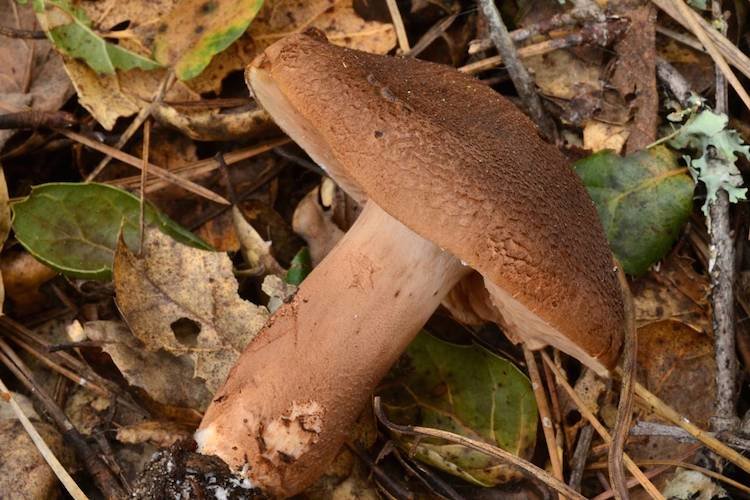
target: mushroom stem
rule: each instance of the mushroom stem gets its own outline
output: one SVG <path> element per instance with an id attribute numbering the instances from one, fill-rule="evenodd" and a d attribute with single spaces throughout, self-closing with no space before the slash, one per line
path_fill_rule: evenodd
<path id="1" fill-rule="evenodd" d="M 376 385 L 422 327 L 447 293 L 469 269 L 454 257 L 412 231 L 370 201 L 354 225 L 327 257 L 305 280 L 293 300 L 281 308 L 246 349 L 206 412 L 196 437 L 201 453 L 218 455 L 234 470 L 244 470 L 255 484 L 277 496 L 293 495 L 309 485 L 323 473 L 348 435 Z"/>

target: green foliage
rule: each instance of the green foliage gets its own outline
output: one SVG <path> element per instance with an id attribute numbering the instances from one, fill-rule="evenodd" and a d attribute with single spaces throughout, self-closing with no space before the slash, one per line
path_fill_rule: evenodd
<path id="1" fill-rule="evenodd" d="M 117 69 L 127 70 L 135 68 L 150 70 L 162 67 L 157 62 L 108 42 L 92 30 L 91 21 L 83 10 L 75 7 L 69 0 L 33 0 L 33 5 L 40 23 L 49 38 L 59 51 L 71 57 L 81 59 L 95 71 L 99 73 L 112 74 Z"/>
<path id="2" fill-rule="evenodd" d="M 750 159 L 750 149 L 735 130 L 727 128 L 729 118 L 724 114 L 718 114 L 706 108 L 698 111 L 670 115 L 679 119 L 686 113 L 689 117 L 683 126 L 674 133 L 669 140 L 669 144 L 676 149 L 690 149 L 696 152 L 697 158 L 684 157 L 695 180 L 704 182 L 707 193 L 703 211 L 707 215 L 709 204 L 715 200 L 719 189 L 727 190 L 731 203 L 746 199 L 747 188 L 742 187 L 743 181 L 736 164 L 739 153 Z"/>
<path id="3" fill-rule="evenodd" d="M 163 64 L 173 66 L 177 77 L 182 80 L 188 80 L 197 77 L 208 65 L 214 56 L 227 48 L 243 34 L 262 6 L 264 0 L 179 0 L 168 14 L 163 17 L 155 41 L 154 54 L 156 59 Z"/>
<path id="4" fill-rule="evenodd" d="M 302 247 L 297 253 L 292 260 L 289 268 L 285 277 L 286 282 L 293 285 L 300 285 L 302 282 L 312 270 L 312 263 L 308 247 Z"/>
<path id="5" fill-rule="evenodd" d="M 412 343 L 381 388 L 384 407 L 390 419 L 397 423 L 424 426 L 441 429 L 495 445 L 527 459 L 533 452 L 536 438 L 537 420 L 537 408 L 530 382 L 512 363 L 478 346 L 461 346 L 443 342 L 422 331 Z M 478 485 L 491 486 L 507 481 L 513 474 L 507 465 L 465 447 L 438 440 L 421 438 L 417 440 L 402 435 L 399 443 L 423 461 Z"/>
<path id="6" fill-rule="evenodd" d="M 663 145 L 622 157 L 610 151 L 600 152 L 578 161 L 574 167 L 595 203 L 611 248 L 627 274 L 641 275 L 653 264 L 658 261 L 670 250 L 692 210 L 692 195 L 694 186 L 689 176 L 677 164 L 673 155 Z"/>
<path id="7" fill-rule="evenodd" d="M 110 279 L 118 234 L 122 231 L 125 242 L 132 249 L 139 249 L 139 220 L 140 202 L 138 198 L 125 191 L 104 184 L 88 183 L 52 183 L 34 187 L 30 196 L 13 204 L 13 228 L 17 239 L 34 257 L 67 276 L 94 279 Z M 158 227 L 162 232 L 187 245 L 206 250 L 213 250 L 210 246 L 147 203 L 145 207 L 144 218 L 145 224 Z"/>

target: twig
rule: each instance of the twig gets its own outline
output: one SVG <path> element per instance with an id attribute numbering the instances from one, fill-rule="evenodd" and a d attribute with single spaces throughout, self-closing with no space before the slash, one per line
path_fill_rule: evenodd
<path id="1" fill-rule="evenodd" d="M 488 24 L 491 39 L 505 63 L 506 68 L 521 99 L 534 121 L 546 137 L 553 142 L 557 140 L 557 132 L 554 122 L 546 112 L 535 88 L 534 82 L 525 67 L 521 64 L 514 44 L 493 0 L 478 0 L 478 5 Z"/>
<path id="2" fill-rule="evenodd" d="M 735 276 L 735 250 L 729 213 L 729 194 L 723 189 L 719 189 L 716 200 L 709 202 L 709 212 L 707 220 L 707 227 L 710 243 L 709 274 L 711 281 L 711 301 L 716 363 L 716 380 L 717 388 L 714 414 L 711 420 L 711 429 L 716 432 L 736 430 L 739 425 L 739 419 L 736 412 L 737 388 L 736 378 L 737 368 L 733 287 Z M 723 68 L 717 62 L 715 93 L 715 112 L 725 115 L 728 110 L 727 81 Z M 712 5 L 715 18 L 721 18 L 721 9 L 718 1 L 713 0 Z"/>
<path id="3" fill-rule="evenodd" d="M 193 182 L 183 178 L 170 171 L 149 163 L 148 165 L 149 173 L 205 198 L 220 204 L 229 205 L 229 201 L 209 190 Z M 90 138 L 78 133 L 61 129 L 56 129 L 56 132 L 104 154 L 107 154 L 125 163 L 140 169 L 142 168 L 142 160 L 112 147 L 98 142 Z"/>
<path id="4" fill-rule="evenodd" d="M 554 431 L 550 414 L 549 406 L 536 361 L 532 352 L 524 345 L 523 350 L 524 357 L 532 384 L 532 387 L 537 404 L 539 414 L 551 464 L 553 476 L 560 481 L 564 481 L 563 472 Z"/>
<path id="5" fill-rule="evenodd" d="M 106 498 L 116 500 L 124 497 L 124 492 L 111 472 L 92 449 L 52 398 L 48 395 L 35 383 L 32 375 L 24 363 L 3 340 L 0 340 L 0 360 L 30 392 L 43 407 L 61 431 L 63 437 L 75 450 L 77 454 L 88 470 L 97 486 Z"/>
<path id="6" fill-rule="evenodd" d="M 630 435 L 635 436 L 650 436 L 667 437 L 672 438 L 681 442 L 697 442 L 691 435 L 681 428 L 670 425 L 654 422 L 638 421 L 630 430 Z"/>
<path id="7" fill-rule="evenodd" d="M 573 499 L 586 500 L 583 496 L 573 490 L 563 483 L 551 476 L 545 471 L 527 461 L 500 448 L 453 433 L 437 429 L 407 425 L 399 425 L 389 421 L 384 412 L 381 405 L 380 397 L 374 397 L 373 402 L 374 412 L 379 421 L 394 433 L 415 436 L 426 436 L 445 440 L 453 443 L 462 445 L 503 461 L 512 464 L 559 493 Z"/>
<path id="8" fill-rule="evenodd" d="M 434 41 L 439 37 L 443 35 L 447 29 L 451 26 L 459 14 L 453 14 L 439 21 L 430 28 L 407 53 L 403 54 L 410 57 L 416 57 L 429 46 Z"/>
<path id="9" fill-rule="evenodd" d="M 589 424 L 584 427 L 580 432 L 571 463 L 571 470 L 570 477 L 568 482 L 569 486 L 577 491 L 580 491 L 583 474 L 589 454 L 591 444 L 594 433 L 594 428 Z"/>
<path id="10" fill-rule="evenodd" d="M 132 136 L 151 114 L 155 106 L 160 103 L 167 90 L 174 83 L 174 71 L 169 71 L 162 80 L 151 102 L 145 106 L 143 106 L 131 123 L 119 138 L 117 142 L 113 147 L 119 150 L 125 146 Z M 103 170 L 108 165 L 112 158 L 112 155 L 105 155 L 94 170 L 86 177 L 85 182 L 92 182 Z"/>
<path id="11" fill-rule="evenodd" d="M 18 404 L 2 380 L 0 378 L 0 397 L 8 403 L 42 456 L 70 495 L 76 500 L 88 500 L 88 498 L 79 487 L 48 446 L 34 426 Z"/>
<path id="12" fill-rule="evenodd" d="M 20 130 L 23 129 L 36 129 L 41 127 L 52 128 L 67 128 L 77 124 L 77 119 L 73 114 L 63 111 L 47 111 L 31 110 L 4 114 L 0 115 L 0 129 Z"/>
<path id="13" fill-rule="evenodd" d="M 604 22 L 606 18 L 600 9 L 580 8 L 576 6 L 572 9 L 566 12 L 561 13 L 526 27 L 514 30 L 509 33 L 511 40 L 517 44 L 525 41 L 534 36 L 546 33 L 564 27 L 583 23 L 584 22 L 594 21 L 598 23 Z M 468 52 L 470 55 L 493 48 L 493 41 L 489 38 L 485 38 L 471 41 L 469 45 Z"/>
<path id="14" fill-rule="evenodd" d="M 586 405 L 576 391 L 570 385 L 558 367 L 553 362 L 546 353 L 542 352 L 542 359 L 548 365 L 555 375 L 558 383 L 566 392 L 573 401 L 581 414 L 585 417 L 604 441 L 608 444 L 612 443 L 612 438 L 607 430 Z M 663 496 L 627 454 L 623 453 L 623 460 L 625 466 L 652 498 L 660 500 L 664 500 Z"/>
<path id="15" fill-rule="evenodd" d="M 2 25 L 0 25 L 0 35 L 11 38 L 28 39 L 46 39 L 46 32 L 39 30 L 32 30 L 20 29 Z"/>
<path id="16" fill-rule="evenodd" d="M 144 230 L 145 208 L 145 201 L 146 195 L 145 190 L 145 186 L 147 178 L 150 143 L 150 133 L 151 129 L 150 124 L 150 120 L 147 119 L 144 123 L 142 155 L 142 162 L 140 184 L 139 217 L 139 255 L 142 251 L 143 247 Z"/>
<path id="17" fill-rule="evenodd" d="M 632 295 L 625 274 L 618 265 L 618 276 L 623 299 L 625 315 L 625 331 L 622 358 L 622 374 L 621 387 L 616 420 L 612 435 L 612 441 L 608 455 L 608 469 L 611 485 L 617 500 L 623 500 L 628 498 L 628 492 L 627 481 L 623 469 L 623 462 L 624 448 L 632 418 L 633 396 L 633 389 L 637 360 L 637 339 L 635 313 Z"/>
<path id="18" fill-rule="evenodd" d="M 411 474 L 421 482 L 433 493 L 448 500 L 464 500 L 464 497 L 459 494 L 448 484 L 428 468 L 422 466 L 417 460 L 408 460 L 404 458 L 397 448 L 394 447 L 391 452 L 400 464 Z"/>
<path id="19" fill-rule="evenodd" d="M 519 57 L 523 59 L 548 53 L 560 49 L 587 44 L 593 44 L 599 46 L 607 46 L 622 33 L 626 25 L 621 19 L 605 23 L 599 23 L 588 26 L 578 31 L 559 38 L 555 38 L 538 43 L 519 48 L 517 52 Z M 459 71 L 472 74 L 496 67 L 503 63 L 504 59 L 500 54 L 459 67 Z"/>
<path id="20" fill-rule="evenodd" d="M 743 456 L 720 441 L 715 437 L 709 433 L 701 429 L 684 417 L 639 383 L 637 381 L 634 386 L 635 394 L 654 412 L 659 416 L 682 428 L 708 448 L 736 465 L 750 474 L 750 459 Z"/>
<path id="21" fill-rule="evenodd" d="M 403 21 L 396 0 L 385 0 L 395 29 L 400 49 L 402 53 L 408 53 L 410 49 L 409 43 Z"/>
<path id="22" fill-rule="evenodd" d="M 365 451 L 361 449 L 359 445 L 350 443 L 346 443 L 346 446 L 369 467 L 372 473 L 383 485 L 387 490 L 388 488 L 390 494 L 400 499 L 408 499 L 410 500 L 414 498 L 414 494 L 398 482 L 393 479 L 380 468 Z"/>

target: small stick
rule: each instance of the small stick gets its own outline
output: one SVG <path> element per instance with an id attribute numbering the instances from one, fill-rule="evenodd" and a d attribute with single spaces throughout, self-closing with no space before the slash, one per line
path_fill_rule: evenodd
<path id="1" fill-rule="evenodd" d="M 724 189 L 719 189 L 716 200 L 709 203 L 709 211 L 707 223 L 710 256 L 708 269 L 711 282 L 711 303 L 714 337 L 717 387 L 714 414 L 711 420 L 711 429 L 716 432 L 736 430 L 739 425 L 739 419 L 736 412 L 737 390 L 736 376 L 737 370 L 734 299 L 733 286 L 735 279 L 735 263 L 734 238 L 732 233 L 729 210 L 730 206 L 728 194 Z M 715 112 L 727 115 L 728 107 L 727 80 L 724 75 L 724 69 L 717 64 L 715 71 Z M 719 2 L 713 0 L 712 7 L 715 19 L 722 19 Z"/>
<path id="2" fill-rule="evenodd" d="M 505 62 L 506 68 L 521 99 L 534 121 L 545 136 L 554 142 L 557 138 L 557 132 L 554 122 L 544 109 L 540 97 L 536 91 L 534 82 L 525 67 L 521 64 L 514 44 L 493 0 L 478 0 L 479 7 L 488 23 L 491 39 Z"/>
<path id="3" fill-rule="evenodd" d="M 728 460 L 750 474 L 750 460 L 729 447 L 707 432 L 701 429 L 684 417 L 639 383 L 637 381 L 634 385 L 635 394 L 643 400 L 653 412 L 685 430 L 705 446 L 724 458 Z"/>
<path id="4" fill-rule="evenodd" d="M 215 202 L 221 204 L 229 205 L 230 204 L 227 200 L 215 193 L 191 181 L 184 179 L 170 171 L 149 163 L 148 167 L 151 174 L 155 176 L 175 184 L 182 188 Z M 62 135 L 102 153 L 107 154 L 125 163 L 140 169 L 142 168 L 142 160 L 112 147 L 98 142 L 90 138 L 78 133 L 61 129 L 54 130 Z"/>
<path id="5" fill-rule="evenodd" d="M 516 466 L 559 493 L 573 499 L 586 500 L 583 496 L 573 490 L 563 483 L 549 475 L 546 471 L 500 448 L 453 433 L 437 429 L 407 425 L 399 425 L 389 421 L 384 412 L 381 405 L 380 397 L 374 397 L 373 402 L 374 412 L 379 421 L 391 431 L 400 434 L 431 437 L 462 445 Z"/>
<path id="6" fill-rule="evenodd" d="M 553 362 L 546 353 L 542 352 L 542 359 L 548 365 L 555 375 L 557 381 L 563 388 L 576 405 L 579 411 L 589 422 L 604 441 L 608 444 L 612 443 L 612 438 L 607 430 L 599 421 L 583 401 L 578 394 L 570 385 L 558 367 Z M 664 500 L 663 496 L 627 454 L 623 453 L 623 458 L 624 464 L 631 473 L 651 497 L 658 500 Z"/>
<path id="7" fill-rule="evenodd" d="M 0 129 L 18 130 L 29 129 L 36 129 L 41 127 L 52 128 L 67 128 L 79 123 L 73 114 L 63 111 L 49 111 L 30 110 L 4 114 L 0 115 Z"/>
<path id="8" fill-rule="evenodd" d="M 689 107 L 689 99 L 692 93 L 689 84 L 679 72 L 667 61 L 658 56 L 656 62 L 657 76 L 669 90 L 683 107 Z"/>
<path id="9" fill-rule="evenodd" d="M 408 499 L 410 500 L 415 498 L 413 493 L 386 474 L 358 444 L 346 443 L 346 446 L 361 460 L 369 467 L 375 478 L 381 482 L 390 494 L 400 499 Z"/>
<path id="10" fill-rule="evenodd" d="M 554 431 L 550 414 L 549 406 L 536 361 L 533 353 L 523 344 L 523 351 L 537 405 L 550 460 L 554 477 L 560 481 L 564 481 L 563 472 Z"/>
<path id="11" fill-rule="evenodd" d="M 46 39 L 46 32 L 39 30 L 32 30 L 20 29 L 2 25 L 0 25 L 0 35 L 11 38 L 26 39 Z"/>
<path id="12" fill-rule="evenodd" d="M 580 491 L 584 470 L 587 462 L 594 433 L 594 428 L 589 424 L 582 429 L 579 436 L 573 456 L 571 466 L 571 472 L 568 485 L 577 491 Z"/>
<path id="13" fill-rule="evenodd" d="M 150 120 L 147 119 L 144 123 L 142 154 L 142 163 L 140 181 L 139 220 L 139 248 L 138 255 L 142 252 L 143 246 L 145 214 L 145 196 L 146 198 L 145 187 L 147 177 L 150 143 L 150 133 L 151 129 L 150 124 Z"/>
<path id="14" fill-rule="evenodd" d="M 40 434 L 15 400 L 3 381 L 0 378 L 0 397 L 8 403 L 42 456 L 70 495 L 76 500 L 88 500 L 88 498 L 79 487 L 48 446 Z"/>
<path id="15" fill-rule="evenodd" d="M 405 27 L 396 0 L 385 0 L 393 22 L 401 52 L 405 54 L 410 51 L 409 41 L 406 32 Z"/>

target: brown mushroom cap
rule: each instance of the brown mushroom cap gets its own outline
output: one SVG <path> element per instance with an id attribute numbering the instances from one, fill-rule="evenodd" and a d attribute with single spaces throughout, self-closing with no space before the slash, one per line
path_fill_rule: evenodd
<path id="1" fill-rule="evenodd" d="M 272 45 L 248 70 L 247 79 L 260 103 L 289 134 L 355 198 L 369 198 L 412 230 L 444 248 L 482 274 L 511 334 L 537 346 L 550 343 L 573 355 L 601 373 L 614 365 L 619 354 L 624 318 L 622 298 L 611 254 L 594 206 L 581 183 L 562 154 L 539 136 L 533 123 L 509 101 L 485 85 L 448 67 L 406 58 L 378 56 L 338 47 L 313 36 L 298 33 Z"/>

